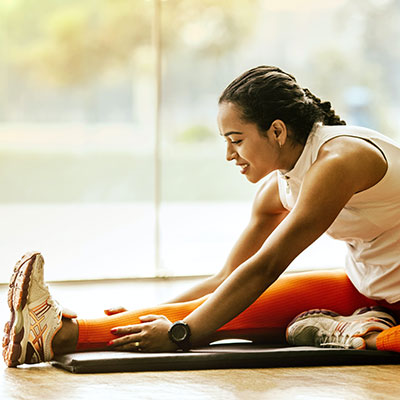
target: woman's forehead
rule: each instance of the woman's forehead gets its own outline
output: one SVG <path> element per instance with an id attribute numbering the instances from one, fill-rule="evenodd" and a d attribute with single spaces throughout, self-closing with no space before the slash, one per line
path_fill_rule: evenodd
<path id="1" fill-rule="evenodd" d="M 232 103 L 222 103 L 219 107 L 218 115 L 217 119 L 220 126 L 223 125 L 233 125 L 238 126 L 245 125 L 245 123 L 241 117 L 241 113 L 239 108 L 235 105 Z"/>

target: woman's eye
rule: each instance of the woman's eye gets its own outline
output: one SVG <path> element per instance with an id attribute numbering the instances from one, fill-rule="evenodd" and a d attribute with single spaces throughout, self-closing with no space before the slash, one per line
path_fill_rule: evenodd
<path id="1" fill-rule="evenodd" d="M 239 140 L 235 141 L 231 141 L 232 144 L 238 144 L 242 142 L 242 140 Z"/>

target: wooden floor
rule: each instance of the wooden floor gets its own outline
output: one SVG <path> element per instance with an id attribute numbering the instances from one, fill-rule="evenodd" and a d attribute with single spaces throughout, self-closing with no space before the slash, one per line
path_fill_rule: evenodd
<path id="1" fill-rule="evenodd" d="M 99 399 L 160 399 L 169 400 L 183 399 L 187 400 L 196 399 L 202 400 L 213 399 L 291 399 L 314 399 L 318 400 L 335 399 L 363 400 L 372 399 L 398 400 L 400 396 L 400 366 L 385 366 L 294 368 L 229 370 L 185 371 L 97 374 L 77 375 L 62 371 L 48 365 L 42 365 L 13 369 L 5 369 L 0 380 L 0 399 L 7 399 Z"/>
<path id="2" fill-rule="evenodd" d="M 400 365 L 291 368 L 247 369 L 122 373 L 100 374 L 74 374 L 57 369 L 48 364 L 41 364 L 14 368 L 0 367 L 0 399 L 38 399 L 42 400 L 55 399 L 157 399 L 170 400 L 183 399 L 187 400 L 228 399 L 284 399 L 297 400 L 316 399 L 320 400 L 333 399 L 359 400 L 374 399 L 396 400 L 400 398 Z M 79 311 L 81 316 L 98 316 L 105 307 L 122 304 L 130 307 L 142 307 L 146 304 L 153 304 L 165 301 L 178 291 L 193 284 L 190 280 L 157 281 L 86 284 L 52 285 L 52 294 L 66 305 Z M 5 303 L 6 287 L 0 287 L 0 294 L 2 301 L 0 308 L 0 320 L 2 324 L 8 315 Z"/>

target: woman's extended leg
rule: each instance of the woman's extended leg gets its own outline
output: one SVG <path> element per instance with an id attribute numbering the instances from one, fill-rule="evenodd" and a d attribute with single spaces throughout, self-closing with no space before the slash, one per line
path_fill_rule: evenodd
<path id="1" fill-rule="evenodd" d="M 39 252 L 24 256 L 16 266 L 10 283 L 8 301 L 11 313 L 10 321 L 6 324 L 3 342 L 3 355 L 7 365 L 14 366 L 24 363 L 31 363 L 51 360 L 55 349 L 57 353 L 105 348 L 108 342 L 115 337 L 109 332 L 113 327 L 140 323 L 139 316 L 150 314 L 163 314 L 173 322 L 183 318 L 206 301 L 206 297 L 186 303 L 168 304 L 91 320 L 70 320 L 63 318 L 63 310 L 52 298 L 43 280 L 43 259 Z M 234 337 L 266 341 L 284 340 L 285 328 L 294 316 L 306 309 L 317 308 L 333 309 L 342 314 L 350 314 L 355 308 L 377 304 L 360 294 L 353 286 L 343 271 L 318 271 L 313 272 L 282 275 L 255 303 L 217 331 L 214 339 Z"/>
<path id="2" fill-rule="evenodd" d="M 344 315 L 352 313 L 356 308 L 375 305 L 377 303 L 362 295 L 355 289 L 343 271 L 339 270 L 332 271 L 320 271 L 290 274 L 283 275 L 247 309 L 227 324 L 220 328 L 213 339 L 234 338 L 243 338 L 268 342 L 283 342 L 285 338 L 285 330 L 290 321 L 298 314 L 307 309 L 318 308 L 332 309 Z M 115 337 L 110 331 L 113 327 L 140 323 L 139 317 L 148 314 L 164 315 L 173 322 L 182 319 L 199 306 L 206 300 L 207 296 L 197 300 L 183 303 L 167 304 L 145 309 L 125 312 L 111 316 L 88 320 L 78 319 L 79 332 L 76 349 L 80 351 L 103 348 Z M 55 347 L 55 351 L 62 350 Z"/>

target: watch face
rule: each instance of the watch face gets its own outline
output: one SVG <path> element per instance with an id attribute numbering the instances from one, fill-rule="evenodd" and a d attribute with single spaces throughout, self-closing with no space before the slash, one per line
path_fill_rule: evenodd
<path id="1" fill-rule="evenodd" d="M 184 341 L 188 334 L 188 332 L 186 327 L 187 326 L 178 324 L 173 327 L 172 332 L 171 332 L 174 339 L 175 340 L 179 342 L 180 341 Z"/>

